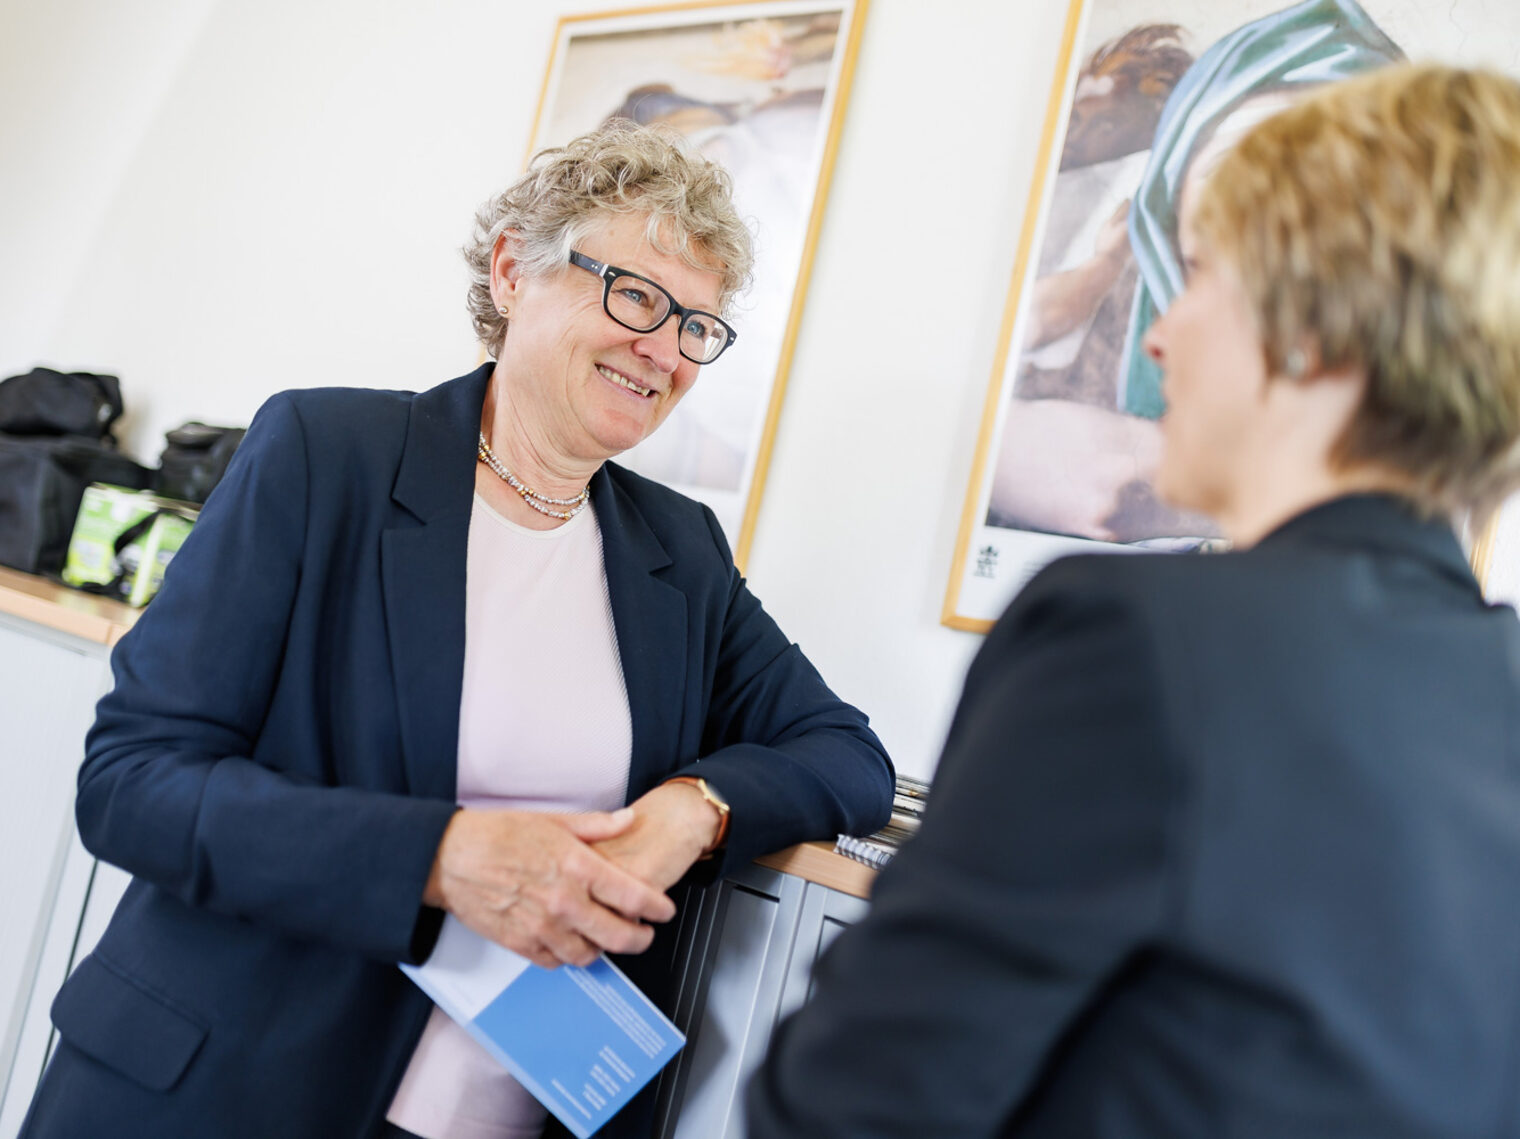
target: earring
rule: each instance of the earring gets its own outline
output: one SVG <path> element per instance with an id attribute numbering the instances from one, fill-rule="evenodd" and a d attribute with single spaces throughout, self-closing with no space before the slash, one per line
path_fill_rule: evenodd
<path id="1" fill-rule="evenodd" d="M 500 316 L 505 319 L 510 317 L 509 310 L 504 306 L 500 306 L 497 310 Z"/>
<path id="2" fill-rule="evenodd" d="M 1293 348 L 1286 353 L 1284 359 L 1284 368 L 1288 377 L 1296 380 L 1303 378 L 1307 370 L 1308 362 L 1306 352 L 1301 348 Z"/>

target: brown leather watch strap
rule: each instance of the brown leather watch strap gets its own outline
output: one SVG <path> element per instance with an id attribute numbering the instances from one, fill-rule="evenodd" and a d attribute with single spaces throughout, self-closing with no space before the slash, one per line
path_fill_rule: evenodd
<path id="1" fill-rule="evenodd" d="M 683 775 L 673 777 L 665 782 L 672 783 L 685 783 L 696 787 L 706 801 L 718 811 L 720 820 L 716 836 L 703 853 L 703 857 L 708 857 L 723 846 L 728 833 L 731 815 L 731 806 L 705 779 L 694 776 Z"/>

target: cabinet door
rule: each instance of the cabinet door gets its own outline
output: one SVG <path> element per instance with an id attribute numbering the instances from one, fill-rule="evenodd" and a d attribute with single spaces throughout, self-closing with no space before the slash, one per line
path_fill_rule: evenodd
<path id="1" fill-rule="evenodd" d="M 740 1091 L 765 1049 L 783 985 L 806 884 L 800 879 L 758 867 L 751 867 L 706 891 L 714 900 L 705 929 L 696 929 L 692 960 L 678 1005 L 692 1018 L 681 1025 L 689 1040 L 673 1067 L 670 1090 L 664 1095 L 666 1114 L 660 1133 L 676 1139 L 738 1139 L 743 1136 Z"/>
<path id="2" fill-rule="evenodd" d="M 868 902 L 792 876 L 755 866 L 689 899 L 677 965 L 683 972 L 674 1018 L 688 1035 L 688 1044 L 664 1078 L 659 1101 L 657 1134 L 668 1139 L 744 1139 L 742 1097 L 745 1084 L 764 1055 L 777 1021 L 809 997 L 812 965 L 837 934 L 866 914 Z"/>
<path id="3" fill-rule="evenodd" d="M 58 1037 L 49 1017 L 52 1000 L 77 963 L 92 950 L 131 879 L 124 870 L 97 861 L 83 846 L 75 832 L 70 843 L 54 899 L 51 918 L 44 933 L 42 948 L 4 1093 L 0 1098 L 0 1139 L 15 1137 Z"/>
<path id="4" fill-rule="evenodd" d="M 0 1101 L 8 1110 L 17 1044 L 30 1013 L 35 983 L 73 836 L 72 811 L 75 782 L 95 704 L 108 683 L 103 648 L 57 635 L 26 622 L 0 617 L 0 778 L 0 891 L 9 932 L 0 941 Z"/>
<path id="5" fill-rule="evenodd" d="M 776 1023 L 804 1004 L 812 996 L 812 973 L 818 959 L 844 929 L 862 919 L 869 908 L 868 901 L 813 883 L 807 883 L 796 938 L 776 1017 Z"/>

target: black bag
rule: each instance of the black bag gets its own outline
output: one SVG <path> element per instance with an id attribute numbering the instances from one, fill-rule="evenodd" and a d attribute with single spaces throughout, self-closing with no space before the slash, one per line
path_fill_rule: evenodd
<path id="1" fill-rule="evenodd" d="M 116 376 L 87 373 L 63 373 L 40 367 L 29 373 L 0 380 L 0 432 L 18 435 L 77 435 L 99 439 L 109 436 L 111 427 L 124 411 L 119 381 Z"/>
<path id="2" fill-rule="evenodd" d="M 61 572 L 84 491 L 94 481 L 136 489 L 147 489 L 154 473 L 97 438 L 0 435 L 0 563 L 29 573 L 54 574 Z"/>
<path id="3" fill-rule="evenodd" d="M 211 426 L 193 421 L 166 433 L 166 441 L 154 490 L 161 496 L 195 504 L 203 503 L 225 472 L 227 466 L 245 434 L 246 429 Z"/>

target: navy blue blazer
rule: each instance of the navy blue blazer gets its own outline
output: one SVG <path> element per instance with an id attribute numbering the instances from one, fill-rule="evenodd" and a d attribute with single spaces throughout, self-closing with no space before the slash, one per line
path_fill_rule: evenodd
<path id="1" fill-rule="evenodd" d="M 366 1139 L 376 1132 L 431 1008 L 395 963 L 426 959 L 442 917 L 419 900 L 454 800 L 465 627 L 465 559 L 486 368 L 421 394 L 341 389 L 287 392 L 266 403 L 150 608 L 112 656 L 116 688 L 101 701 L 78 782 L 77 823 L 86 847 L 135 876 L 101 941 L 65 984 L 52 1009 L 62 1039 L 22 1132 L 29 1139 L 210 1137 Z M 629 800 L 676 772 L 700 773 L 733 805 L 725 867 L 798 841 L 881 826 L 891 806 L 892 768 L 861 712 L 838 700 L 746 589 L 710 510 L 610 463 L 590 483 L 633 724 Z M 648 952 L 623 964 L 656 999 L 665 997 L 674 922 Z M 647 1096 L 642 1111 L 631 1107 L 604 1134 L 648 1134 Z"/>
<path id="2" fill-rule="evenodd" d="M 1061 561 L 1035 577 L 990 635 L 969 673 L 920 833 L 879 878 L 868 918 L 839 938 L 820 966 L 812 1002 L 782 1027 L 750 1092 L 748 1139 L 902 1139 L 1015 1136 L 1025 1139 L 1496 1139 L 1520 1134 L 1520 629 L 1509 607 L 1486 605 L 1449 527 L 1419 520 L 1394 499 L 1361 495 L 1304 512 L 1247 552 L 1203 557 L 1084 557 Z"/>

